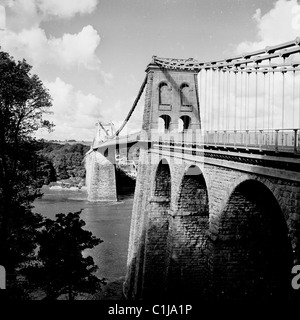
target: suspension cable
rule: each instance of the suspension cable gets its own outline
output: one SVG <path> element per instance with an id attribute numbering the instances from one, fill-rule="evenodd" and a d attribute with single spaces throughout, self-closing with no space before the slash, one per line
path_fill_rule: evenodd
<path id="1" fill-rule="evenodd" d="M 263 102 L 262 117 L 262 129 L 265 130 L 265 112 L 266 96 L 266 73 L 263 73 L 263 78 L 264 82 L 263 80 L 264 85 L 263 98 Z"/>
<path id="2" fill-rule="evenodd" d="M 219 132 L 220 128 L 220 114 L 221 110 L 220 112 L 221 96 L 221 72 L 219 68 L 218 70 L 218 113 L 217 117 L 218 115 L 217 122 L 217 129 Z"/>
<path id="3" fill-rule="evenodd" d="M 211 112 L 211 85 L 212 73 L 211 69 L 208 69 L 208 73 L 207 84 L 208 87 L 207 92 L 207 129 L 209 132 L 211 124 L 210 118 Z"/>
<path id="4" fill-rule="evenodd" d="M 236 130 L 236 126 L 237 120 L 236 121 L 237 113 L 237 72 L 234 72 L 234 88 L 235 94 L 234 92 L 235 97 L 234 104 L 234 130 Z"/>
<path id="5" fill-rule="evenodd" d="M 240 110 L 239 114 L 240 118 L 240 131 L 242 131 L 242 118 L 243 120 L 242 114 L 243 98 L 243 72 L 241 72 L 240 75 L 240 81 L 241 79 L 240 88 L 240 105 L 239 110 Z"/>
<path id="6" fill-rule="evenodd" d="M 212 95 L 211 100 L 211 127 L 211 131 L 214 130 L 214 121 L 215 123 L 214 118 L 214 93 L 215 71 L 216 70 L 212 69 L 212 80 L 211 83 L 212 81 L 211 97 Z"/>
<path id="7" fill-rule="evenodd" d="M 275 73 L 273 69 L 272 86 L 272 129 L 274 129 L 274 111 L 275 105 L 274 107 L 275 101 Z"/>
<path id="8" fill-rule="evenodd" d="M 223 94 L 222 96 L 223 100 L 222 98 L 223 102 L 223 123 L 222 125 L 224 131 L 226 127 L 225 124 L 225 118 L 226 120 L 225 111 L 225 72 L 223 69 Z"/>
<path id="9" fill-rule="evenodd" d="M 271 98 L 271 72 L 268 73 L 269 78 L 268 81 L 269 79 L 268 86 L 268 123 L 267 121 L 268 125 L 268 132 L 270 129 L 270 114 Z M 271 64 L 271 60 L 269 60 L 269 64 Z"/>
<path id="10" fill-rule="evenodd" d="M 293 125 L 293 129 L 295 126 L 295 69 L 293 72 L 293 121 L 292 119 L 293 123 L 292 121 Z"/>
<path id="11" fill-rule="evenodd" d="M 254 118 L 255 122 L 254 126 L 255 130 L 255 136 L 256 138 L 257 124 L 257 118 L 258 114 L 257 116 L 258 106 L 258 74 L 256 71 L 255 78 L 255 114 Z"/>
<path id="12" fill-rule="evenodd" d="M 247 72 L 247 115 L 246 119 L 247 123 L 246 125 L 246 129 L 249 130 L 249 114 L 250 110 L 248 109 L 250 109 L 249 105 L 250 101 L 249 103 L 250 96 L 249 91 L 250 90 L 249 88 L 251 84 L 250 79 L 250 73 L 252 72 Z"/>
<path id="13" fill-rule="evenodd" d="M 228 71 L 227 74 L 227 107 L 226 124 L 226 131 L 229 130 L 230 122 L 230 71 Z"/>
<path id="14" fill-rule="evenodd" d="M 205 96 L 204 111 L 204 115 L 205 129 L 208 130 L 208 118 L 207 120 L 208 116 L 208 69 L 205 69 Z"/>
<path id="15" fill-rule="evenodd" d="M 298 124 L 300 129 L 300 77 L 298 83 L 299 81 L 299 98 L 298 103 L 299 103 L 298 107 L 299 111 L 298 109 L 299 112 L 298 115 L 299 119 L 299 123 Z"/>
<path id="16" fill-rule="evenodd" d="M 201 94 L 198 94 L 199 104 L 201 107 L 202 105 L 202 73 L 200 69 L 199 76 L 199 85 L 198 92 Z M 202 116 L 201 112 L 202 106 L 201 109 L 199 111 L 199 116 L 201 120 L 202 123 L 202 117 Z M 202 125 L 201 123 L 201 128 L 202 126 Z"/>
<path id="17" fill-rule="evenodd" d="M 282 74 L 283 78 L 282 76 L 282 129 L 284 129 L 285 107 L 285 96 L 284 98 L 285 92 L 285 75 L 283 70 Z"/>
<path id="18" fill-rule="evenodd" d="M 247 129 L 247 91 L 248 93 L 247 88 L 247 78 L 248 74 L 249 73 L 245 72 L 245 86 L 244 101 L 244 105 L 245 111 L 244 109 L 245 114 L 244 119 L 244 128 Z"/>
<path id="19" fill-rule="evenodd" d="M 121 126 L 111 138 L 111 139 L 117 136 L 118 136 L 125 126 L 129 120 L 132 114 L 135 109 L 140 98 L 146 85 L 148 77 L 148 75 L 146 75 L 144 80 L 139 91 L 137 96 L 134 102 L 132 107 L 129 112 Z"/>

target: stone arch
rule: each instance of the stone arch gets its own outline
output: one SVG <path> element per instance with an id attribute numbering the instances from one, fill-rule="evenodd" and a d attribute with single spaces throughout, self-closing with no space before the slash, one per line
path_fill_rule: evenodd
<path id="1" fill-rule="evenodd" d="M 179 132 L 183 132 L 189 129 L 190 129 L 191 122 L 191 118 L 189 116 L 185 115 L 181 116 L 178 120 L 178 130 Z"/>
<path id="2" fill-rule="evenodd" d="M 147 213 L 147 222 L 145 242 L 144 274 L 143 283 L 143 297 L 146 299 L 150 299 L 154 296 L 160 298 L 165 297 L 168 265 L 168 241 L 169 219 L 169 214 L 171 194 L 171 177 L 170 166 L 166 159 L 161 159 L 155 172 L 152 196 L 149 205 L 149 210 Z"/>
<path id="3" fill-rule="evenodd" d="M 203 175 L 198 166 L 190 165 L 183 175 L 179 189 L 179 194 L 176 201 L 176 210 L 170 223 L 169 232 L 169 238 L 172 245 L 170 248 L 170 262 L 168 280 L 168 288 L 170 294 L 174 293 L 178 295 L 193 297 L 195 295 L 203 295 L 207 287 L 207 281 L 209 273 L 207 262 L 207 234 L 209 222 L 208 199 L 207 186 Z"/>
<path id="4" fill-rule="evenodd" d="M 107 159 L 108 155 L 108 148 L 106 148 L 103 153 L 104 157 L 106 157 Z"/>
<path id="5" fill-rule="evenodd" d="M 206 183 L 202 172 L 198 166 L 192 165 L 191 164 L 185 172 L 181 181 L 177 203 L 178 212 L 182 214 L 185 212 L 190 215 L 204 215 L 208 217 L 209 213 L 208 208 L 208 196 Z"/>
<path id="6" fill-rule="evenodd" d="M 248 174 L 243 174 L 243 175 L 231 182 L 230 187 L 227 191 L 223 201 L 219 212 L 222 212 L 227 203 L 227 201 L 238 186 L 244 182 L 249 181 L 247 180 L 257 181 L 257 183 L 261 183 L 272 193 L 279 205 L 284 216 L 286 221 L 288 220 L 289 216 L 288 211 L 283 201 L 282 200 L 280 193 L 276 192 L 277 183 L 271 182 L 268 178 L 264 178 L 259 176 Z"/>
<path id="7" fill-rule="evenodd" d="M 159 104 L 162 105 L 170 105 L 170 89 L 167 83 L 165 82 L 160 82 L 158 86 L 159 90 Z"/>
<path id="8" fill-rule="evenodd" d="M 212 274 L 212 292 L 219 297 L 238 299 L 245 298 L 254 298 L 288 297 L 290 288 L 290 275 L 292 263 L 292 249 L 284 216 L 278 202 L 270 190 L 263 183 L 251 178 L 238 184 L 231 194 L 219 218 L 216 238 L 212 242 L 210 263 L 213 267 Z"/>
<path id="9" fill-rule="evenodd" d="M 170 166 L 168 162 L 164 157 L 163 159 L 161 159 L 157 167 L 155 175 L 154 186 L 154 194 L 153 192 L 154 197 L 162 197 L 166 199 L 170 202 L 171 192 L 171 175 Z"/>
<path id="10" fill-rule="evenodd" d="M 191 105 L 190 98 L 190 87 L 188 83 L 182 83 L 180 87 L 180 97 L 181 105 L 184 106 L 189 106 Z"/>
<path id="11" fill-rule="evenodd" d="M 171 117 L 168 115 L 164 114 L 160 116 L 159 115 L 158 122 L 158 130 L 160 133 L 164 133 L 170 130 Z"/>

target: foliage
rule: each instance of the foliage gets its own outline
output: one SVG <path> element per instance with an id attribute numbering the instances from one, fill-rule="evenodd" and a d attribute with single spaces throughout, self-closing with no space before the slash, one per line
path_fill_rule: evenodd
<path id="1" fill-rule="evenodd" d="M 28 275 L 32 281 L 38 282 L 45 290 L 47 294 L 47 299 L 55 299 L 62 294 L 68 294 L 70 300 L 73 300 L 78 293 L 93 293 L 101 288 L 101 284 L 105 283 L 103 279 L 97 278 L 94 274 L 98 268 L 95 264 L 91 256 L 84 257 L 82 253 L 84 250 L 93 248 L 103 241 L 93 236 L 91 232 L 83 229 L 85 222 L 80 217 L 81 210 L 78 212 L 65 214 L 56 214 L 56 220 L 46 219 L 44 223 L 38 239 L 39 246 L 38 259 L 39 265 L 28 270 Z"/>
<path id="2" fill-rule="evenodd" d="M 39 189 L 42 185 L 44 180 L 44 175 L 39 166 L 46 161 L 37 154 L 37 146 L 33 134 L 40 128 L 46 128 L 52 130 L 53 124 L 43 119 L 43 115 L 48 113 L 52 104 L 50 95 L 37 75 L 30 75 L 31 67 L 25 60 L 16 62 L 9 54 L 0 51 L 0 264 L 5 266 L 9 272 L 14 272 L 15 268 L 32 254 L 34 249 L 35 231 L 41 221 L 41 217 L 32 213 L 31 204 L 37 197 L 41 196 Z"/>
<path id="3" fill-rule="evenodd" d="M 46 158 L 54 169 L 55 177 L 49 177 L 49 181 L 61 180 L 75 177 L 83 179 L 85 176 L 85 170 L 83 162 L 84 157 L 89 148 L 88 146 L 80 144 L 79 143 L 71 145 L 67 143 L 65 144 L 61 144 L 49 142 L 40 143 L 40 147 L 39 154 Z"/>
<path id="4" fill-rule="evenodd" d="M 43 218 L 38 214 L 32 213 L 32 204 L 35 199 L 41 196 L 40 188 L 44 184 L 56 179 L 55 169 L 51 158 L 45 156 L 41 150 L 44 144 L 40 141 L 36 141 L 33 135 L 40 128 L 46 128 L 51 131 L 54 125 L 48 121 L 44 120 L 43 116 L 48 113 L 52 103 L 50 95 L 37 75 L 30 75 L 31 67 L 25 60 L 16 62 L 9 54 L 0 51 L 0 265 L 5 266 L 8 276 L 7 288 L 13 298 L 19 289 L 18 282 L 22 281 L 25 270 L 30 277 L 30 270 L 34 270 L 35 278 L 42 274 L 49 298 L 67 291 L 71 300 L 79 292 L 90 292 L 97 289 L 104 282 L 93 275 L 97 268 L 92 258 L 82 256 L 82 251 L 88 248 L 92 248 L 102 241 L 94 237 L 90 232 L 83 229 L 84 223 L 79 217 L 80 212 L 65 215 L 59 214 L 55 221 Z M 74 165 L 80 166 L 85 151 L 83 146 L 69 146 L 69 153 L 62 152 L 60 158 L 55 165 L 68 174 Z M 52 145 L 46 145 L 47 150 L 51 153 L 56 147 Z"/>

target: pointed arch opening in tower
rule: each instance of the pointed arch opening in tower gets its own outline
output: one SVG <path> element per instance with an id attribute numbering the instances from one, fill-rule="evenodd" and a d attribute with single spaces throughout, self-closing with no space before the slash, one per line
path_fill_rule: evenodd
<path id="1" fill-rule="evenodd" d="M 168 115 L 164 115 L 166 114 L 162 115 L 158 118 L 158 129 L 159 133 L 163 134 L 164 133 L 168 132 L 170 129 L 171 117 Z"/>
<path id="2" fill-rule="evenodd" d="M 159 104 L 162 105 L 169 105 L 170 103 L 170 91 L 168 86 L 167 83 L 163 82 L 159 84 Z"/>
<path id="3" fill-rule="evenodd" d="M 178 120 L 178 131 L 181 132 L 188 131 L 186 130 L 190 129 L 191 119 L 189 116 L 183 115 L 185 116 L 181 116 Z"/>
<path id="4" fill-rule="evenodd" d="M 180 90 L 180 95 L 181 105 L 183 106 L 187 106 L 191 105 L 191 102 L 189 100 L 189 96 L 190 88 L 188 84 L 186 83 L 185 83 L 181 85 Z"/>

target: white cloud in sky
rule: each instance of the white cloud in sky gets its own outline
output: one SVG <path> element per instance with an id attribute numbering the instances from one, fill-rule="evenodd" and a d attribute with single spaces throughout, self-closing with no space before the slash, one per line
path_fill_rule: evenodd
<path id="1" fill-rule="evenodd" d="M 51 15 L 63 18 L 70 18 L 78 14 L 88 14 L 92 13 L 95 9 L 97 5 L 97 0 L 36 0 L 36 4 L 40 11 L 41 10 L 43 14 L 47 15 Z"/>
<path id="2" fill-rule="evenodd" d="M 245 41 L 239 44 L 236 48 L 236 53 L 250 52 L 270 46 L 286 42 L 294 39 L 300 35 L 300 6 L 296 0 L 279 0 L 274 3 L 274 7 L 270 11 L 263 15 L 261 14 L 261 10 L 258 8 L 253 16 L 257 29 L 257 41 Z"/>
<path id="3" fill-rule="evenodd" d="M 2 49 L 8 52 L 18 59 L 24 58 L 35 67 L 45 64 L 56 65 L 63 68 L 80 67 L 84 67 L 90 69 L 99 69 L 100 61 L 96 54 L 96 50 L 100 42 L 100 36 L 97 31 L 90 25 L 83 27 L 81 31 L 75 34 L 66 33 L 59 37 L 47 36 L 45 31 L 41 26 L 41 22 L 45 20 L 61 18 L 71 18 L 78 14 L 85 14 L 92 13 L 95 9 L 97 5 L 97 0 L 14 0 L 0 0 L 0 4 L 6 8 L 6 29 L 0 32 L 0 41 Z"/>
<path id="4" fill-rule="evenodd" d="M 43 16 L 40 11 L 38 14 L 38 8 L 35 0 L 0 0 L 0 3 L 6 8 L 7 22 L 7 28 L 8 28 L 17 32 L 23 29 L 30 28 L 34 26 L 38 26 L 43 19 Z"/>
<path id="5" fill-rule="evenodd" d="M 91 25 L 84 27 L 78 34 L 70 34 L 66 33 L 62 37 L 58 38 L 53 37 L 47 38 L 44 30 L 39 27 L 33 27 L 30 29 L 24 29 L 18 33 L 8 30 L 0 31 L 0 38 L 3 50 L 8 52 L 18 59 L 26 58 L 27 61 L 35 67 L 45 64 L 56 65 L 62 68 L 80 67 L 84 67 L 88 69 L 99 69 L 100 61 L 95 52 L 100 42 L 100 37 L 98 33 Z"/>
<path id="6" fill-rule="evenodd" d="M 100 70 L 100 72 L 104 81 L 105 84 L 107 85 L 111 85 L 113 81 L 114 77 L 112 73 L 103 71 L 104 70 Z"/>
<path id="7" fill-rule="evenodd" d="M 95 51 L 98 46 L 100 42 L 100 37 L 96 30 L 92 26 L 88 25 L 83 28 L 82 31 L 75 35 L 69 34 L 64 34 L 62 38 L 52 38 L 48 40 L 49 48 L 52 54 L 56 54 L 56 60 L 61 59 L 61 63 L 64 65 L 73 66 L 80 66 L 82 65 L 87 68 L 90 69 L 98 68 L 100 62 L 98 58 L 95 53 Z"/>
<path id="8" fill-rule="evenodd" d="M 60 36 L 48 35 L 43 27 L 42 21 L 52 21 L 59 19 L 71 19 L 77 15 L 90 14 L 96 9 L 99 0 L 0 0 L 0 5 L 5 14 L 5 29 L 0 31 L 0 39 L 1 49 L 8 52 L 16 59 L 20 60 L 24 58 L 33 66 L 33 72 L 39 74 L 39 70 L 45 70 L 52 66 L 57 68 L 57 76 L 54 82 L 46 78 L 41 79 L 49 90 L 53 100 L 53 115 L 48 117 L 56 124 L 55 131 L 51 134 L 41 131 L 37 136 L 49 139 L 59 139 L 63 140 L 68 138 L 81 140 L 93 138 L 95 121 L 100 118 L 100 107 L 102 100 L 93 94 L 85 94 L 81 91 L 74 88 L 72 84 L 64 82 L 61 78 L 64 69 L 82 68 L 97 72 L 102 77 L 104 85 L 111 85 L 114 76 L 110 73 L 103 71 L 100 67 L 100 59 L 95 52 L 101 41 L 99 33 L 90 25 L 85 26 L 77 33 L 64 33 Z"/>
<path id="9" fill-rule="evenodd" d="M 28 28 L 34 25 L 38 24 L 43 20 L 48 20 L 57 18 L 60 19 L 72 18 L 77 14 L 90 14 L 96 9 L 98 2 L 97 0 L 0 0 L 0 4 L 8 8 L 8 12 L 11 13 L 10 18 L 9 27 L 14 30 L 18 30 L 24 28 Z"/>
<path id="10" fill-rule="evenodd" d="M 5 7 L 1 5 L 0 6 L 0 30 L 3 29 L 5 29 L 6 25 L 6 14 Z"/>
<path id="11" fill-rule="evenodd" d="M 57 121 L 62 122 L 70 121 L 75 125 L 79 127 L 88 125 L 85 122 L 85 124 L 81 121 L 80 116 L 87 117 L 85 116 L 95 118 L 100 117 L 100 111 L 101 99 L 91 94 L 85 94 L 80 91 L 76 91 L 72 85 L 66 83 L 59 78 L 55 78 L 57 79 L 53 82 L 45 82 L 45 86 L 49 89 L 50 93 L 54 100 L 53 110 L 55 114 L 59 115 Z"/>
<path id="12" fill-rule="evenodd" d="M 62 140 L 70 138 L 79 140 L 86 139 L 92 139 L 94 132 L 96 120 L 101 118 L 101 111 L 100 111 L 102 100 L 94 95 L 90 94 L 85 94 L 80 91 L 75 89 L 71 84 L 66 83 L 58 77 L 54 82 L 45 82 L 45 87 L 49 89 L 49 92 L 53 99 L 52 115 L 48 115 L 47 119 L 53 121 L 56 126 L 54 133 L 45 135 L 45 131 L 41 131 L 38 136 L 39 137 L 47 136 L 48 139 L 60 139 Z"/>

